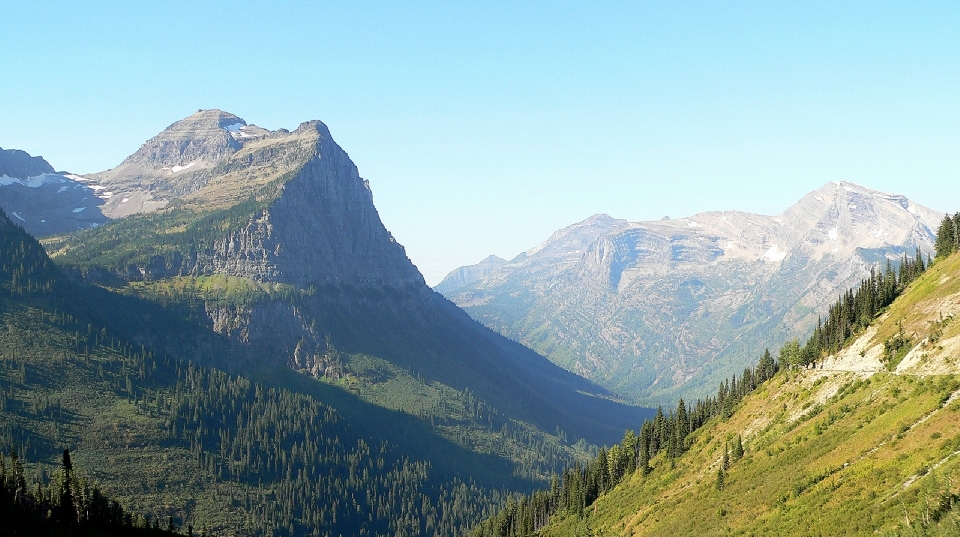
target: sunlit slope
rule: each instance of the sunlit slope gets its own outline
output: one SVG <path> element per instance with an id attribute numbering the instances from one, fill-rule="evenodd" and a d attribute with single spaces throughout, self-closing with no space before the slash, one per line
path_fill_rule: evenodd
<path id="1" fill-rule="evenodd" d="M 958 329 L 952 318 L 960 307 L 960 255 L 938 262 L 918 280 L 850 347 L 811 370 L 784 371 L 747 398 L 729 420 L 716 420 L 695 433 L 694 446 L 671 466 L 664 458 L 653 459 L 654 470 L 645 477 L 639 472 L 587 509 L 583 519 L 573 514 L 554 521 L 544 535 L 575 535 L 591 531 L 597 535 L 829 535 L 897 534 L 956 535 L 960 528 L 960 513 L 955 508 L 960 490 L 960 355 L 957 351 Z M 717 482 L 726 443 L 743 434 L 745 453 L 741 460 L 731 460 L 720 489 Z M 895 364 L 885 357 L 885 344 L 900 335 L 911 342 L 905 356 Z"/>

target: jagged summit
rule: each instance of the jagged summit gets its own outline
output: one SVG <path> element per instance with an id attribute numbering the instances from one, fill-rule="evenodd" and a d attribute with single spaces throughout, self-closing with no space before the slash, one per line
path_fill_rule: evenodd
<path id="1" fill-rule="evenodd" d="M 174 203 L 194 203 L 205 208 L 229 206 L 243 200 L 265 184 L 294 171 L 316 153 L 316 146 L 321 138 L 329 139 L 329 133 L 321 122 L 304 123 L 293 133 L 284 129 L 272 131 L 250 124 L 238 116 L 218 109 L 202 110 L 174 123 L 143 144 L 139 150 L 113 169 L 90 175 L 86 179 L 118 195 L 106 203 L 102 211 L 111 219 L 163 209 Z"/>
<path id="2" fill-rule="evenodd" d="M 341 284 L 396 287 L 423 286 L 423 279 L 379 219 L 368 183 L 359 176 L 358 170 L 321 121 L 305 121 L 294 131 L 269 131 L 250 125 L 238 116 L 218 110 L 203 110 L 175 123 L 150 140 L 117 168 L 86 178 L 109 194 L 102 212 L 113 218 L 139 213 L 163 211 L 158 221 L 171 229 L 162 231 L 163 240 L 175 242 L 149 251 L 130 252 L 125 263 L 111 268 L 132 277 L 159 278 L 171 276 L 225 274 L 265 282 L 279 282 L 298 285 Z M 83 260 L 86 240 L 74 246 L 71 255 Z M 198 236 L 204 237 L 204 242 L 185 247 Z M 184 222 L 195 222 L 204 217 L 208 223 L 190 223 L 184 232 Z"/>
<path id="3" fill-rule="evenodd" d="M 216 162 L 240 149 L 242 145 L 234 134 L 242 132 L 242 128 L 248 126 L 241 117 L 219 110 L 198 110 L 194 115 L 176 122 L 148 141 L 135 153 L 126 159 L 120 167 L 138 165 L 157 170 L 168 171 L 172 174 L 202 162 Z"/>

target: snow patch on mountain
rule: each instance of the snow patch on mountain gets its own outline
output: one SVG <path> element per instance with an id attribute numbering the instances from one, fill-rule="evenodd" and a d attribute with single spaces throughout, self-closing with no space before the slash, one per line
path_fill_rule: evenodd
<path id="1" fill-rule="evenodd" d="M 764 260 L 769 263 L 776 263 L 781 261 L 787 256 L 787 252 L 782 251 L 774 244 L 763 256 Z"/>
<path id="2" fill-rule="evenodd" d="M 196 165 L 198 163 L 195 161 L 182 166 L 181 165 L 177 165 L 170 167 L 163 167 L 162 170 L 169 170 L 173 175 L 179 172 L 190 168 Z"/>
<path id="3" fill-rule="evenodd" d="M 44 174 L 23 179 L 11 177 L 6 175 L 0 176 L 0 186 L 8 186 L 14 184 L 19 184 L 29 188 L 38 188 L 46 184 L 65 183 L 65 179 L 60 174 Z"/>

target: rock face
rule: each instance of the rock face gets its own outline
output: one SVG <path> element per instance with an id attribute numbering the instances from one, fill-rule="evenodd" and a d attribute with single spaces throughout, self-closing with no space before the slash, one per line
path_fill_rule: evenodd
<path id="1" fill-rule="evenodd" d="M 68 174 L 55 172 L 52 166 L 41 157 L 33 157 L 24 151 L 0 149 L 0 208 L 7 212 L 13 220 L 34 236 L 43 237 L 75 231 L 104 223 L 107 219 L 100 210 L 104 194 L 88 186 L 82 178 Z"/>
<path id="2" fill-rule="evenodd" d="M 423 286 L 423 279 L 379 219 L 368 183 L 362 179 L 346 152 L 334 142 L 326 126 L 318 121 L 305 122 L 293 132 L 285 130 L 271 131 L 248 125 L 242 118 L 219 110 L 203 110 L 170 126 L 113 169 L 83 178 L 111 194 L 102 211 L 111 217 L 180 210 L 207 216 L 218 212 L 237 213 L 230 223 L 218 221 L 226 229 L 212 236 L 212 245 L 155 256 L 147 263 L 123 268 L 128 277 L 154 279 L 175 276 L 200 276 L 218 274 L 247 278 L 259 282 L 282 283 L 298 286 L 340 284 L 400 287 Z"/>
<path id="3" fill-rule="evenodd" d="M 247 124 L 243 119 L 223 111 L 213 109 L 199 111 L 184 119 L 176 122 L 147 142 L 135 153 L 111 170 L 85 176 L 92 182 L 113 192 L 117 195 L 106 202 L 102 212 L 112 219 L 139 213 L 152 212 L 165 207 L 172 201 L 183 198 L 202 189 L 218 177 L 229 173 L 231 168 L 253 167 L 263 172 L 257 165 L 271 159 L 278 150 L 290 156 L 291 151 L 285 151 L 279 147 L 283 142 L 276 143 L 278 138 L 289 138 L 290 132 L 283 130 L 271 131 Z M 277 161 L 274 165 L 287 171 L 292 163 Z M 286 139 L 287 144 L 298 145 L 295 139 Z M 264 173 L 262 178 L 275 178 L 274 174 Z M 238 157 L 231 162 L 231 157 Z"/>
<path id="4" fill-rule="evenodd" d="M 423 278 L 408 259 L 403 248 L 384 227 L 374 206 L 369 183 L 360 177 L 357 169 L 348 156 L 332 139 L 326 126 L 318 122 L 303 124 L 291 137 L 306 137 L 315 140 L 315 151 L 279 188 L 279 195 L 268 207 L 251 216 L 245 226 L 233 230 L 216 244 L 210 256 L 199 260 L 188 272 L 195 275 L 219 273 L 244 277 L 256 280 L 304 286 L 312 284 L 348 284 L 399 287 L 423 285 Z M 199 191 L 199 199 L 210 193 Z"/>
<path id="5" fill-rule="evenodd" d="M 595 380 L 609 388 L 648 403 L 673 400 L 678 396 L 714 391 L 716 383 L 755 361 L 766 346 L 775 351 L 786 339 L 804 337 L 837 296 L 869 273 L 870 267 L 915 251 L 932 252 L 933 231 L 943 215 L 898 196 L 874 191 L 851 183 L 831 183 L 808 195 L 781 215 L 772 217 L 735 212 L 707 212 L 687 218 L 633 223 L 600 215 L 555 233 L 549 240 L 472 283 L 444 293 L 482 323 L 537 350 L 563 366 Z"/>
<path id="6" fill-rule="evenodd" d="M 14 149 L 4 149 L 0 148 L 0 177 L 5 176 L 16 179 L 25 179 L 42 175 L 55 173 L 53 167 L 40 156 L 34 157 L 23 151 Z"/>

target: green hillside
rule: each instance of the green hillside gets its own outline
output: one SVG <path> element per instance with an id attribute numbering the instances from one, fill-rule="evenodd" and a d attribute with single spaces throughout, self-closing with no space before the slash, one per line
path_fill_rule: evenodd
<path id="1" fill-rule="evenodd" d="M 343 370 L 339 378 L 318 380 L 284 367 L 246 364 L 242 374 L 231 361 L 235 347 L 190 316 L 190 301 L 162 304 L 70 281 L 51 263 L 37 242 L 0 214 L 0 420 L 0 450 L 15 450 L 26 462 L 31 481 L 49 481 L 63 448 L 69 448 L 85 477 L 129 508 L 152 518 L 225 533 L 349 535 L 459 534 L 498 504 L 501 490 L 528 491 L 558 468 L 568 465 L 583 453 L 529 425 L 503 417 L 467 390 L 457 391 L 370 356 L 342 354 L 333 357 Z M 217 279 L 199 281 L 201 293 L 219 294 L 222 300 L 261 299 L 284 289 L 249 289 L 243 283 Z"/>
<path id="2" fill-rule="evenodd" d="M 662 452 L 650 461 L 651 472 L 636 471 L 584 509 L 558 513 L 538 535 L 957 535 L 960 531 L 960 382 L 960 323 L 952 322 L 960 310 L 960 254 L 940 260 L 918 278 L 870 326 L 856 334 L 839 353 L 817 360 L 814 366 L 786 368 L 743 399 L 729 417 L 717 416 L 686 438 L 690 448 L 678 458 Z M 889 360 L 891 345 L 897 338 L 910 344 L 894 364 Z"/>

